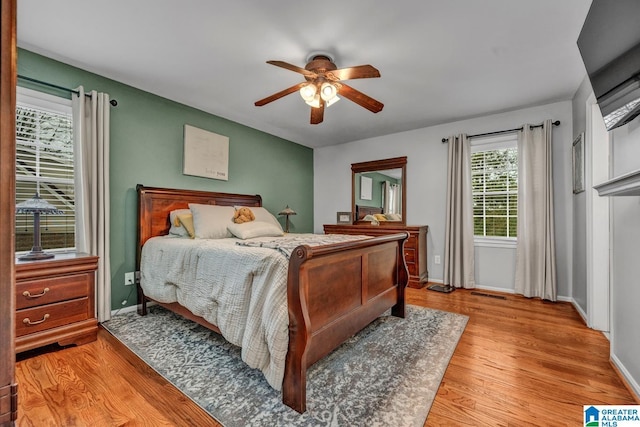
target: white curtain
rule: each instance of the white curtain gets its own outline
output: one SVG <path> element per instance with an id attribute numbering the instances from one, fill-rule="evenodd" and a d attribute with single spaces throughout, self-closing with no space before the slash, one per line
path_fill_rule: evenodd
<path id="1" fill-rule="evenodd" d="M 475 288 L 474 267 L 473 206 L 471 171 L 471 153 L 470 144 L 466 134 L 462 134 L 457 137 L 449 137 L 448 142 L 448 163 L 445 242 L 444 265 L 444 284 L 460 288 Z"/>
<path id="2" fill-rule="evenodd" d="M 76 229 L 76 251 L 99 256 L 98 269 L 96 275 L 96 301 L 98 322 L 103 322 L 110 319 L 111 307 L 111 281 L 109 255 L 110 220 L 109 215 L 109 127 L 110 107 L 108 94 L 91 91 L 91 98 L 86 98 L 84 90 L 81 85 L 77 90 L 79 94 L 72 97 L 74 131 L 74 151 L 76 171 L 75 175 Z"/>
<path id="3" fill-rule="evenodd" d="M 383 194 L 384 198 L 383 207 L 383 212 L 391 214 L 400 214 L 401 208 L 401 184 L 393 184 L 388 181 L 384 181 L 382 184 L 383 188 Z"/>
<path id="4" fill-rule="evenodd" d="M 537 297 L 555 302 L 557 295 L 553 197 L 551 120 L 546 120 L 541 128 L 525 124 L 518 136 L 519 177 L 518 184 L 518 215 L 515 288 L 516 292 L 527 297 Z"/>

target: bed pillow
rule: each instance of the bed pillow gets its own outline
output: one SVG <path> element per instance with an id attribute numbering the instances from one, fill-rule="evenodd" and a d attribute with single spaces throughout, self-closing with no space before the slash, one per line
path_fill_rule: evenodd
<path id="1" fill-rule="evenodd" d="M 401 221 L 402 219 L 401 215 L 399 214 L 392 213 L 388 214 L 385 214 L 385 217 L 388 219 L 386 220 L 395 221 Z"/>
<path id="2" fill-rule="evenodd" d="M 379 222 L 376 218 L 376 217 L 370 214 L 369 214 L 364 217 L 363 217 L 362 221 L 366 221 L 370 222 L 374 225 L 378 225 L 379 223 Z"/>
<path id="3" fill-rule="evenodd" d="M 258 221 L 270 223 L 279 228 L 282 233 L 282 227 L 276 217 L 272 214 L 264 207 L 249 207 L 254 214 L 255 218 L 255 221 Z M 235 206 L 235 209 L 239 209 L 244 206 Z"/>
<path id="4" fill-rule="evenodd" d="M 258 237 L 272 237 L 283 236 L 284 233 L 280 227 L 269 222 L 261 221 L 252 221 L 250 222 L 238 224 L 234 223 L 228 226 L 228 230 L 236 237 L 242 239 L 246 239 Z"/>
<path id="5" fill-rule="evenodd" d="M 178 214 L 177 217 L 178 221 L 187 232 L 189 236 L 192 240 L 195 236 L 195 231 L 193 219 L 193 215 L 189 209 L 189 213 L 182 214 Z"/>
<path id="6" fill-rule="evenodd" d="M 186 237 L 189 235 L 187 230 L 182 226 L 178 219 L 178 215 L 185 214 L 191 214 L 190 209 L 177 209 L 170 212 L 170 227 L 169 234 L 182 237 Z"/>
<path id="7" fill-rule="evenodd" d="M 233 224 L 233 218 L 235 211 L 233 207 L 229 206 L 224 206 L 197 204 L 190 203 L 189 205 L 193 218 L 195 237 L 202 239 L 218 239 L 232 237 L 232 235 L 227 228 L 229 225 Z"/>
<path id="8" fill-rule="evenodd" d="M 374 217 L 379 221 L 386 221 L 387 219 L 385 215 L 383 214 L 374 214 Z"/>

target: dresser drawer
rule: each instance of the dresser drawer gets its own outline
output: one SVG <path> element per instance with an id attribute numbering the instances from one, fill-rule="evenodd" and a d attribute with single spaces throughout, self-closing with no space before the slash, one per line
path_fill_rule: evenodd
<path id="1" fill-rule="evenodd" d="M 405 248 L 404 250 L 404 254 L 405 262 L 408 264 L 414 264 L 416 260 L 415 254 L 415 250 L 413 249 L 409 249 Z"/>
<path id="2" fill-rule="evenodd" d="M 78 298 L 78 299 L 19 310 L 16 313 L 16 336 L 20 336 L 48 329 L 87 319 L 94 315 L 89 316 L 89 298 Z"/>
<path id="3" fill-rule="evenodd" d="M 87 274 L 76 274 L 72 275 L 24 281 L 16 284 L 16 309 L 22 309 L 56 302 L 60 302 L 87 296 L 89 292 Z"/>

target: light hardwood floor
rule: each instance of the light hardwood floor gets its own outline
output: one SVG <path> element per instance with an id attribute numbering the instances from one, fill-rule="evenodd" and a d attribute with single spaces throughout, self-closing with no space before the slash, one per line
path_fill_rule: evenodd
<path id="1" fill-rule="evenodd" d="M 473 295 L 470 291 L 458 290 L 448 295 L 425 290 L 408 289 L 408 303 L 469 315 L 469 322 L 452 358 L 439 389 L 425 426 L 517 426 L 534 425 L 573 426 L 582 425 L 582 404 L 638 404 L 608 362 L 609 343 L 601 333 L 588 329 L 569 303 L 549 303 L 507 294 L 482 293 L 496 295 L 505 299 Z M 143 363 L 102 328 L 96 342 L 56 351 L 19 355 L 16 372 L 19 389 L 19 426 L 218 426 L 206 413 Z"/>

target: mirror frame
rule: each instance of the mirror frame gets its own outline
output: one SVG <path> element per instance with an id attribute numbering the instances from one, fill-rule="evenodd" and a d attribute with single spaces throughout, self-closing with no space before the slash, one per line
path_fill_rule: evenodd
<path id="1" fill-rule="evenodd" d="M 406 172 L 407 156 L 399 157 L 379 160 L 356 163 L 352 163 L 351 167 L 352 171 L 352 178 L 351 182 L 352 186 L 352 208 L 353 224 L 357 224 L 356 211 L 356 192 L 355 177 L 357 173 L 377 171 L 391 169 L 402 169 L 402 175 L 401 181 L 402 189 L 402 200 L 401 204 L 402 214 L 402 219 L 399 223 L 406 226 Z"/>

